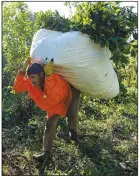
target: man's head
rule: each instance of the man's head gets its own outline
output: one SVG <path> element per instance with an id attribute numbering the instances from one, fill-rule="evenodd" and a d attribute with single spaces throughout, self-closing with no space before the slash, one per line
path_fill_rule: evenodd
<path id="1" fill-rule="evenodd" d="M 27 74 L 29 78 L 34 85 L 36 87 L 40 85 L 42 85 L 40 84 L 44 81 L 45 75 L 43 67 L 39 64 L 37 63 L 32 63 L 28 66 L 27 70 Z"/>

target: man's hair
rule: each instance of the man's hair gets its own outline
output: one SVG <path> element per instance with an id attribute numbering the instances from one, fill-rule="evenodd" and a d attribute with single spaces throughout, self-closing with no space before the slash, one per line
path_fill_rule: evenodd
<path id="1" fill-rule="evenodd" d="M 31 74 L 40 74 L 41 72 L 45 73 L 43 68 L 40 64 L 36 63 L 32 63 L 28 66 L 27 71 L 27 75 L 29 76 Z"/>

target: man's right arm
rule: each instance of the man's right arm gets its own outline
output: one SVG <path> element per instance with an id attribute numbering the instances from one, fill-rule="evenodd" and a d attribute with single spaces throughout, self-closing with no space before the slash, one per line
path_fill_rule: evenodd
<path id="1" fill-rule="evenodd" d="M 25 71 L 24 71 L 21 69 L 20 69 L 14 81 L 13 88 L 14 91 L 17 92 L 23 92 L 27 91 L 27 78 L 25 76 Z"/>
<path id="2" fill-rule="evenodd" d="M 14 81 L 13 90 L 16 92 L 23 92 L 27 91 L 28 83 L 28 78 L 25 77 L 26 71 L 26 69 L 28 65 L 30 62 L 30 58 L 29 58 L 24 62 L 23 67 L 23 68 L 19 70 L 17 75 Z"/>

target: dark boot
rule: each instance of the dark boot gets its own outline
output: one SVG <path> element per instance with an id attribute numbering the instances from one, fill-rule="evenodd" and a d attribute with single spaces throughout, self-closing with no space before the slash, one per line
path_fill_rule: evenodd
<path id="1" fill-rule="evenodd" d="M 74 130 L 69 130 L 69 136 L 70 140 L 72 140 L 76 142 L 77 144 L 78 140 L 78 135 L 76 131 Z"/>
<path id="2" fill-rule="evenodd" d="M 46 161 L 50 160 L 51 156 L 49 151 L 48 153 L 47 151 L 39 155 L 34 154 L 36 155 L 33 155 L 33 159 L 37 160 L 35 161 L 44 162 L 48 162 Z"/>

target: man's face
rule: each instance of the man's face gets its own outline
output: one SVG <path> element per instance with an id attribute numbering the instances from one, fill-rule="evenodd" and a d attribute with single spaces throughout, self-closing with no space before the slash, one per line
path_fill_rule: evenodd
<path id="1" fill-rule="evenodd" d="M 36 87 L 40 85 L 44 77 L 42 74 L 31 74 L 28 76 L 34 86 Z"/>

